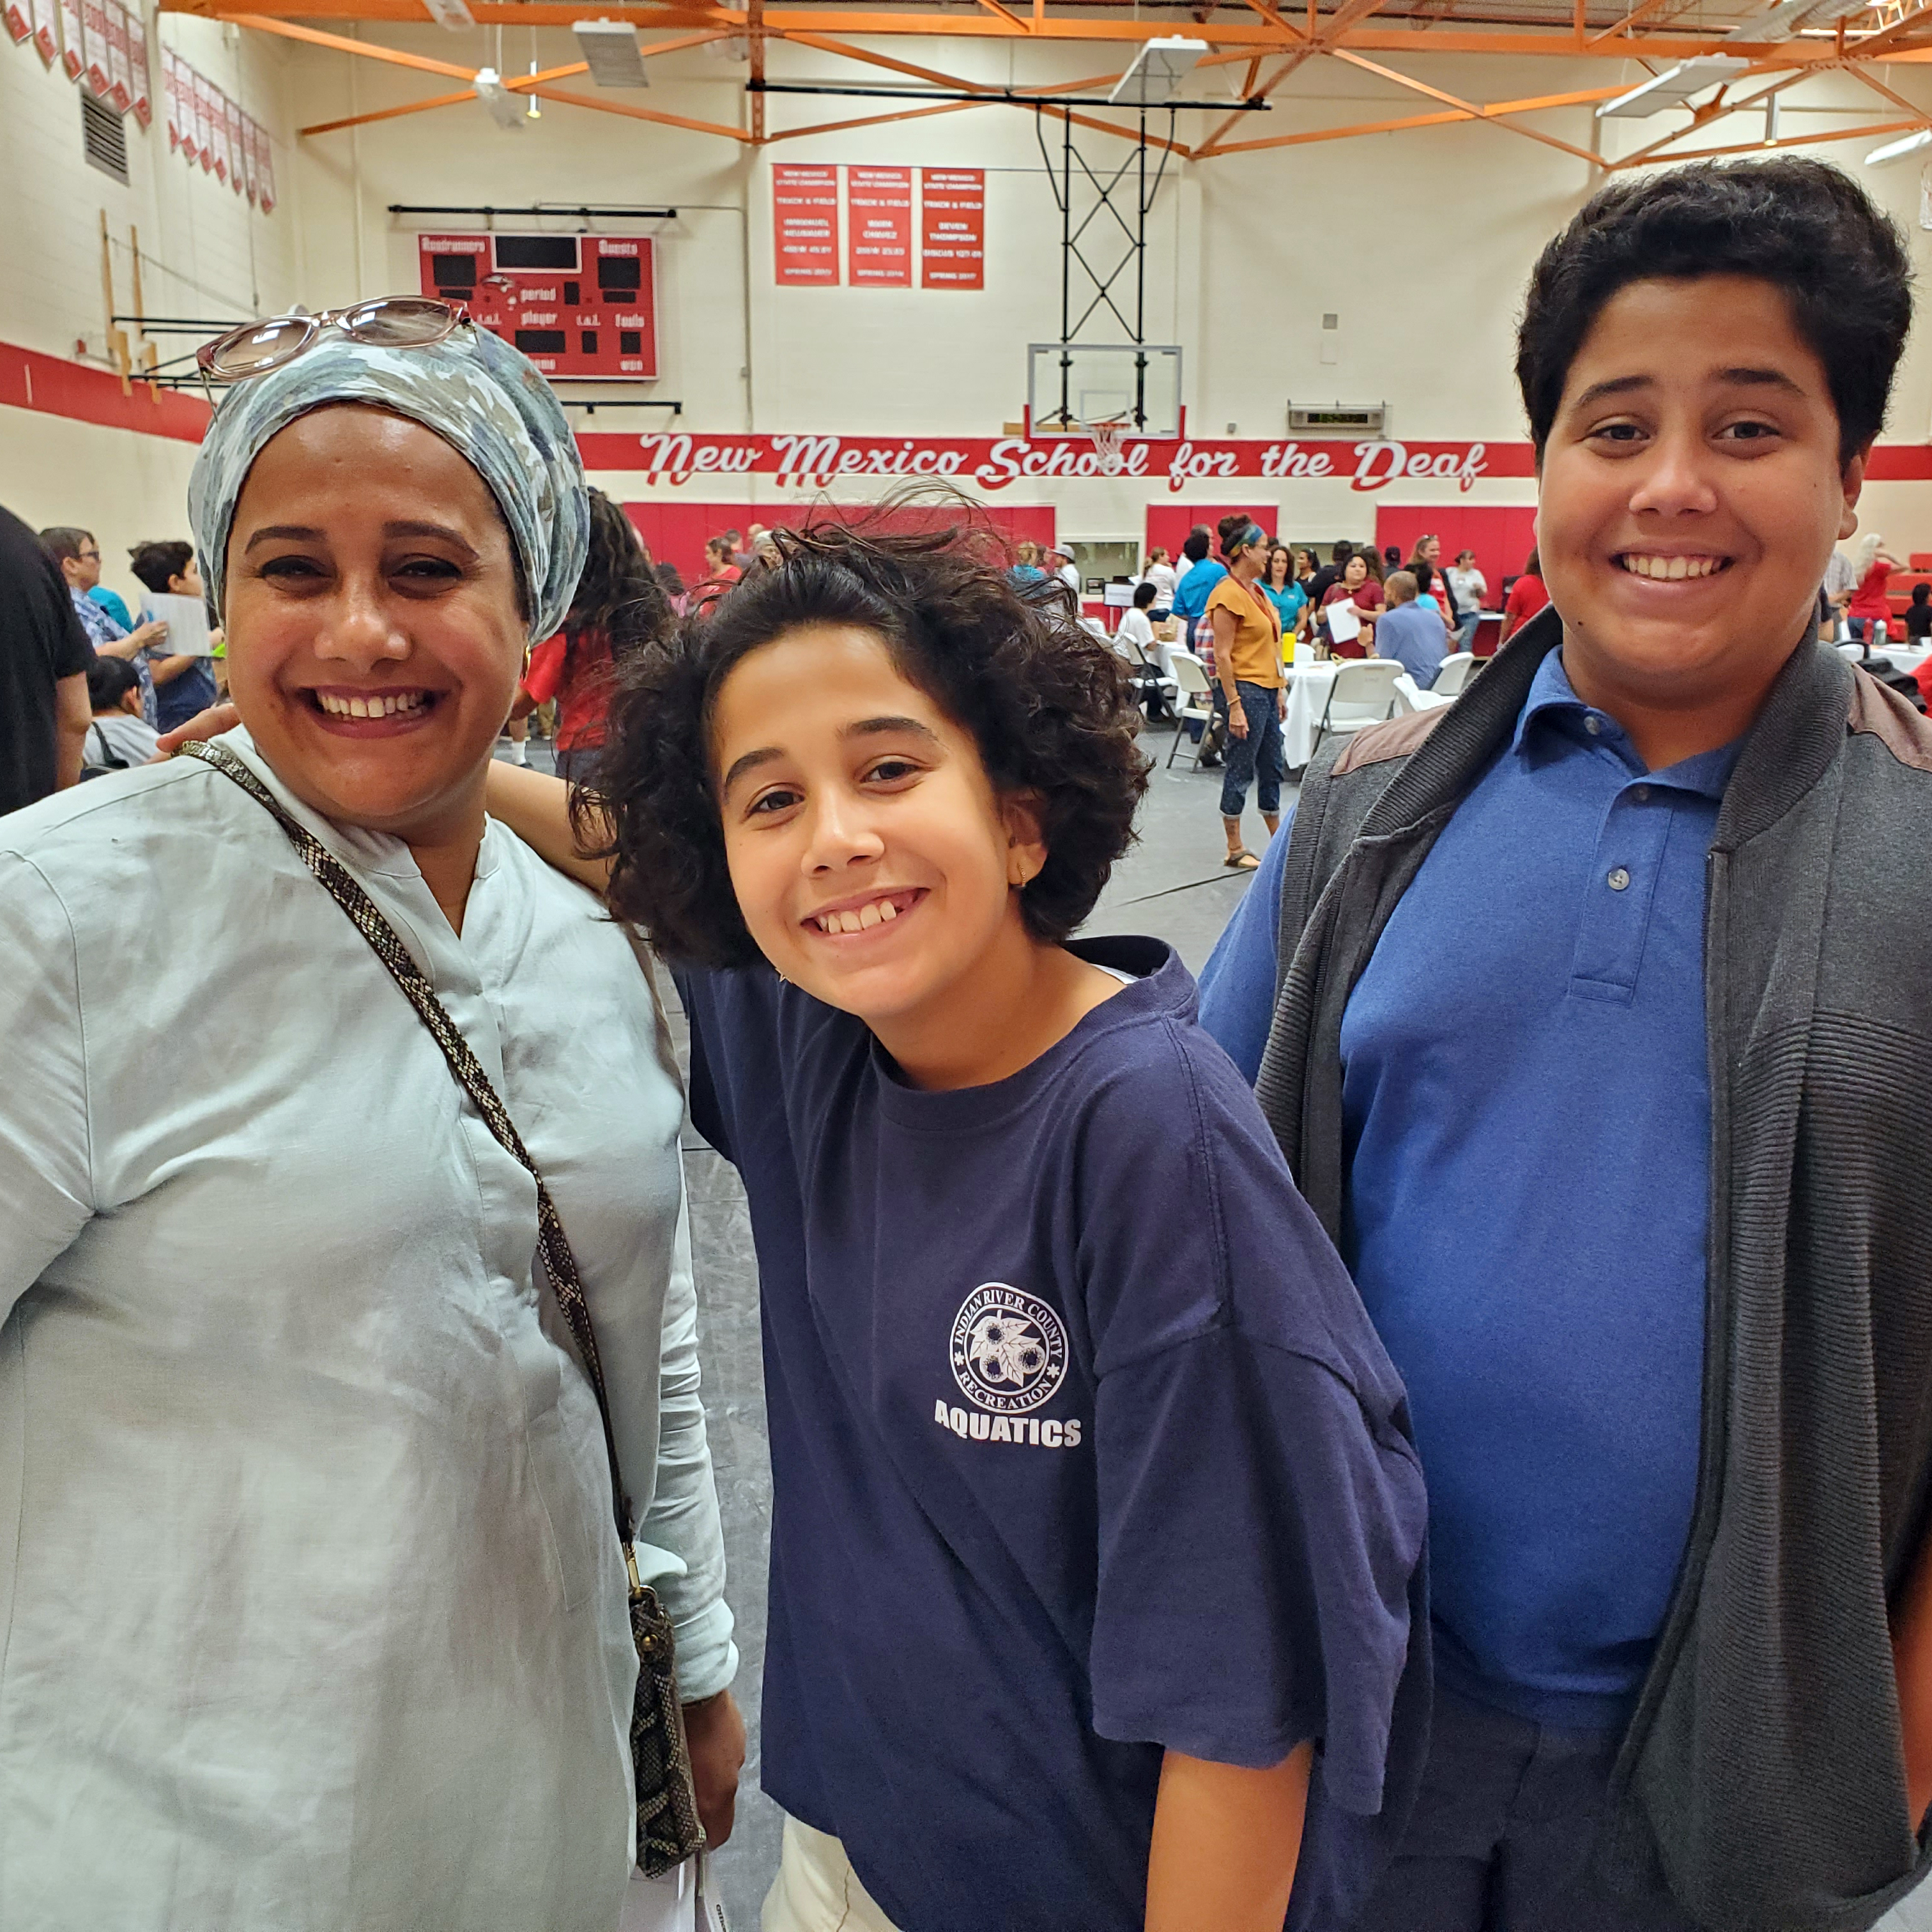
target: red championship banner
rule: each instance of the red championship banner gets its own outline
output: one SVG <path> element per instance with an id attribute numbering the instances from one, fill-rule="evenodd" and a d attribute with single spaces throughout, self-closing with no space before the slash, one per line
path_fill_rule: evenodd
<path id="1" fill-rule="evenodd" d="M 913 176 L 910 167 L 850 165 L 845 168 L 848 248 L 848 282 L 851 286 L 911 286 Z"/>
<path id="2" fill-rule="evenodd" d="M 30 0 L 34 29 L 33 37 L 35 49 L 46 66 L 52 67 L 60 58 L 60 42 L 58 0 Z"/>
<path id="3" fill-rule="evenodd" d="M 112 87 L 111 58 L 109 47 L 104 0 L 81 0 L 85 32 L 85 84 L 96 97 L 106 99 Z"/>
<path id="4" fill-rule="evenodd" d="M 923 288 L 977 290 L 983 289 L 985 178 L 983 170 L 928 167 L 921 170 L 921 284 Z"/>
<path id="5" fill-rule="evenodd" d="M 4 8 L 0 10 L 8 35 L 16 44 L 26 41 L 34 32 L 34 22 L 26 0 L 5 0 Z"/>
<path id="6" fill-rule="evenodd" d="M 840 280 L 838 244 L 838 174 L 836 166 L 777 164 L 772 168 L 775 246 L 775 281 L 780 286 L 836 285 Z"/>
<path id="7" fill-rule="evenodd" d="M 105 16 L 109 54 L 110 89 L 107 100 L 118 113 L 125 115 L 132 106 L 133 92 L 127 15 L 117 0 L 104 0 L 103 10 Z"/>
<path id="8" fill-rule="evenodd" d="M 265 214 L 272 212 L 276 203 L 276 196 L 272 144 L 267 131 L 258 124 L 250 124 L 255 148 L 256 172 L 256 187 L 260 206 Z"/>
<path id="9" fill-rule="evenodd" d="M 59 0 L 62 31 L 62 61 L 64 70 L 70 80 L 79 81 L 86 66 L 86 39 L 82 0 Z"/>
<path id="10" fill-rule="evenodd" d="M 144 130 L 152 124 L 152 113 L 151 67 L 148 32 L 139 5 L 126 11 L 132 110 Z"/>

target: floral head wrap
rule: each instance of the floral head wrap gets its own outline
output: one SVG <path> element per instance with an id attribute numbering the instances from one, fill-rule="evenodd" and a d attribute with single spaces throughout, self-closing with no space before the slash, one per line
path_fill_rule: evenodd
<path id="1" fill-rule="evenodd" d="M 218 407 L 189 480 L 188 506 L 209 610 L 214 622 L 223 622 L 226 550 L 236 504 L 252 464 L 272 437 L 300 415 L 334 404 L 364 404 L 418 422 L 450 444 L 478 471 L 494 495 L 508 527 L 528 595 L 530 638 L 540 640 L 561 629 L 587 555 L 590 519 L 583 469 L 568 422 L 551 389 L 524 356 L 487 331 L 466 324 L 442 342 L 427 347 L 388 348 L 367 345 L 334 331 L 282 366 L 234 385 Z"/>

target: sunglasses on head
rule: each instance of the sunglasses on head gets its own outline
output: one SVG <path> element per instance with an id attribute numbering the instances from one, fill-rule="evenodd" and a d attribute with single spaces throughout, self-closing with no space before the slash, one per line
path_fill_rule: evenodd
<path id="1" fill-rule="evenodd" d="M 292 314 L 245 324 L 198 348 L 195 360 L 205 379 L 230 383 L 268 373 L 307 352 L 331 328 L 369 346 L 399 349 L 430 347 L 469 324 L 466 309 L 437 299 L 418 297 L 377 298 L 339 310 L 326 310 L 316 315 Z"/>

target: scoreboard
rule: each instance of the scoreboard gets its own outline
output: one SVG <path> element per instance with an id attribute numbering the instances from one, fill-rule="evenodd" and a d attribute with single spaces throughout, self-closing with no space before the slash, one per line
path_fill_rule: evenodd
<path id="1" fill-rule="evenodd" d="M 419 236 L 421 286 L 423 294 L 466 304 L 474 322 L 519 348 L 551 380 L 648 380 L 657 376 L 654 242 L 650 237 L 498 233 Z"/>

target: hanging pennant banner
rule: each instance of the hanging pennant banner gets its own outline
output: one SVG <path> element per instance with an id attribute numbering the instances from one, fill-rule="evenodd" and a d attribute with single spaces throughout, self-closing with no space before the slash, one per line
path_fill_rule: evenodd
<path id="1" fill-rule="evenodd" d="M 913 176 L 910 168 L 851 165 L 845 169 L 849 285 L 854 286 L 911 286 Z"/>
<path id="2" fill-rule="evenodd" d="M 86 85 L 96 97 L 106 99 L 112 88 L 111 58 L 108 42 L 104 0 L 82 0 L 82 13 L 86 36 Z"/>
<path id="3" fill-rule="evenodd" d="M 252 124 L 256 159 L 257 189 L 260 207 L 264 213 L 272 213 L 276 204 L 276 198 L 272 143 L 266 130 L 259 124 Z"/>
<path id="4" fill-rule="evenodd" d="M 212 104 L 214 89 L 197 70 L 189 68 L 194 122 L 196 155 L 204 172 L 212 172 L 214 165 Z"/>
<path id="5" fill-rule="evenodd" d="M 229 187 L 238 196 L 244 193 L 245 165 L 243 152 L 244 116 L 238 104 L 231 99 L 225 100 L 226 135 L 230 158 Z"/>
<path id="6" fill-rule="evenodd" d="M 218 182 L 226 184 L 232 164 L 229 139 L 229 116 L 232 106 L 225 93 L 218 88 L 212 88 L 210 98 L 211 131 L 214 155 L 214 171 Z"/>
<path id="7" fill-rule="evenodd" d="M 255 143 L 256 124 L 246 114 L 240 115 L 236 139 L 236 148 L 240 164 L 240 173 L 247 198 L 251 206 L 259 203 L 256 156 Z"/>
<path id="8" fill-rule="evenodd" d="M 177 59 L 172 49 L 164 44 L 160 50 L 163 98 L 170 154 L 178 152 L 183 145 L 182 119 Z"/>
<path id="9" fill-rule="evenodd" d="M 62 60 L 63 69 L 70 80 L 78 82 L 84 71 L 86 64 L 85 31 L 81 0 L 59 0 L 62 31 Z"/>
<path id="10" fill-rule="evenodd" d="M 928 167 L 921 170 L 921 284 L 923 288 L 976 290 L 983 289 L 985 176 L 983 170 Z"/>
<path id="11" fill-rule="evenodd" d="M 775 244 L 775 279 L 778 286 L 836 285 L 840 280 L 838 246 L 838 178 L 837 167 L 778 164 L 772 168 Z"/>
<path id="12" fill-rule="evenodd" d="M 34 23 L 26 0 L 5 0 L 4 9 L 0 9 L 0 19 L 3 19 L 7 32 L 16 44 L 27 40 L 34 32 Z"/>
<path id="13" fill-rule="evenodd" d="M 46 66 L 52 67 L 59 58 L 58 0 L 30 0 L 34 27 L 33 40 L 35 48 Z"/>
<path id="14" fill-rule="evenodd" d="M 117 0 L 103 0 L 109 53 L 110 88 L 106 99 L 118 113 L 125 114 L 131 109 L 133 98 L 131 70 L 130 63 L 127 15 Z"/>
<path id="15" fill-rule="evenodd" d="M 138 6 L 126 11 L 132 110 L 143 130 L 151 124 L 152 113 L 151 68 L 148 34 L 145 20 Z"/>

